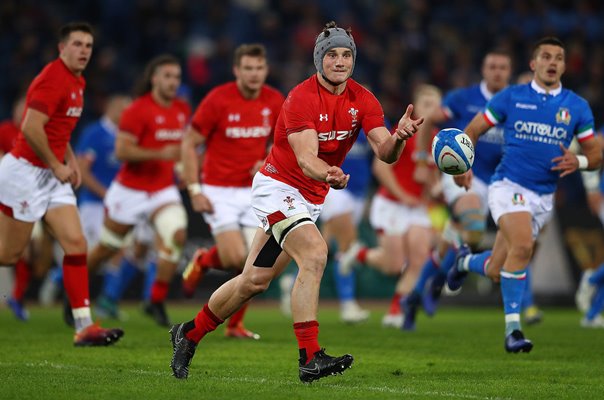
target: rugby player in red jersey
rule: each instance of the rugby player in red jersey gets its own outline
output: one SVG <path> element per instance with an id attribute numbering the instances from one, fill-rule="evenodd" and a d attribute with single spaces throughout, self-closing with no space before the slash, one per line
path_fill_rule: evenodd
<path id="1" fill-rule="evenodd" d="M 390 163 L 395 162 L 402 152 L 406 140 L 414 135 L 423 119 L 411 119 L 413 106 L 409 105 L 393 135 L 385 127 L 382 107 L 372 93 L 350 78 L 353 71 L 356 49 L 351 33 L 330 22 L 317 37 L 314 52 L 314 59 L 317 73 L 301 83 L 290 92 L 278 117 L 273 146 L 263 166 L 254 178 L 252 186 L 252 205 L 262 225 L 256 232 L 243 272 L 224 284 L 213 293 L 209 301 L 193 320 L 173 326 L 171 332 L 173 351 L 171 366 L 174 376 L 181 379 L 188 377 L 188 368 L 199 341 L 256 295 L 266 290 L 270 282 L 281 273 L 290 260 L 294 258 L 299 270 L 291 295 L 293 326 L 300 354 L 299 365 L 299 379 L 308 382 L 341 372 L 351 366 L 353 359 L 349 354 L 339 357 L 328 356 L 319 345 L 317 314 L 320 284 L 327 258 L 327 245 L 315 224 L 328 190 L 346 188 L 349 177 L 340 167 L 362 127 L 377 158 Z"/>
<path id="2" fill-rule="evenodd" d="M 145 311 L 161 326 L 169 325 L 164 303 L 168 293 L 169 284 L 179 262 L 186 239 L 187 215 L 174 179 L 174 162 L 180 159 L 180 143 L 190 116 L 190 106 L 176 97 L 181 81 L 181 68 L 178 59 L 170 55 L 160 55 L 149 62 L 146 67 L 138 97 L 122 114 L 115 146 L 116 156 L 123 163 L 116 177 L 109 187 L 104 200 L 106 213 L 98 244 L 89 253 L 89 264 L 91 269 L 95 269 L 125 246 L 128 233 L 142 220 L 150 221 L 158 237 L 158 271 L 152 287 L 150 300 L 145 306 Z"/>
<path id="3" fill-rule="evenodd" d="M 86 267 L 86 242 L 80 222 L 73 189 L 81 184 L 81 175 L 69 141 L 73 130 L 82 112 L 85 83 L 82 73 L 90 60 L 93 44 L 92 30 L 89 24 L 77 22 L 65 25 L 60 30 L 59 57 L 47 65 L 31 84 L 27 92 L 25 111 L 14 148 L 0 161 L 0 265 L 13 265 L 18 261 L 29 242 L 34 223 L 40 219 L 44 220 L 66 254 L 63 259 L 64 285 L 73 311 L 76 333 L 73 341 L 76 346 L 104 346 L 116 343 L 123 334 L 122 329 L 104 329 L 92 322 L 89 301 L 88 271 Z"/>
<path id="4" fill-rule="evenodd" d="M 192 119 L 191 127 L 183 140 L 182 157 L 185 177 L 193 209 L 198 212 L 203 212 L 204 219 L 209 225 L 216 244 L 209 249 L 202 248 L 196 252 L 183 274 L 183 288 L 186 295 L 191 296 L 207 268 L 243 270 L 248 251 L 259 223 L 251 205 L 252 178 L 264 162 L 275 125 L 284 98 L 282 94 L 265 83 L 268 71 L 265 47 L 259 44 L 244 44 L 235 49 L 233 70 L 236 80 L 216 87 L 201 102 Z M 230 317 L 225 335 L 229 337 L 259 339 L 258 335 L 244 328 L 242 321 L 248 304 Z M 201 183 L 196 148 L 203 144 L 205 148 Z"/>

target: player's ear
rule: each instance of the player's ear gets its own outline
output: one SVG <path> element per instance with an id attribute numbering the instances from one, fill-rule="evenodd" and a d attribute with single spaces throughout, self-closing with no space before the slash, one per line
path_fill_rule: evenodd
<path id="1" fill-rule="evenodd" d="M 532 59 L 529 64 L 530 70 L 534 72 L 535 70 L 535 61 L 536 60 Z"/>
<path id="2" fill-rule="evenodd" d="M 58 44 L 58 49 L 60 54 L 61 53 L 65 47 L 65 43 L 62 41 L 61 40 Z"/>

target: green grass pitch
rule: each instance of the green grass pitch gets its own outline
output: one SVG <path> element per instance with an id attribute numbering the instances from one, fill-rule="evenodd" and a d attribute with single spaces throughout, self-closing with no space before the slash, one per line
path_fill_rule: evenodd
<path id="1" fill-rule="evenodd" d="M 328 377 L 309 385 L 300 383 L 297 376 L 297 348 L 290 321 L 279 313 L 277 306 L 258 302 L 250 307 L 246 320 L 248 327 L 262 334 L 262 340 L 255 342 L 224 338 L 222 327 L 201 342 L 191 366 L 189 379 L 181 382 L 172 377 L 169 367 L 171 351 L 167 329 L 157 327 L 133 306 L 124 307 L 131 317 L 128 321 L 116 324 L 106 321 L 103 325 L 120 325 L 127 331 L 121 342 L 111 348 L 73 348 L 72 333 L 62 322 L 59 308 L 32 308 L 30 323 L 17 323 L 6 308 L 0 309 L 0 399 L 246 399 L 310 399 L 315 400 L 364 399 L 604 399 L 604 330 L 579 328 L 579 313 L 570 309 L 545 309 L 545 319 L 539 326 L 525 327 L 525 334 L 536 344 L 531 354 L 506 354 L 503 348 L 503 316 L 498 308 L 443 308 L 434 319 L 419 315 L 417 332 L 409 333 L 380 327 L 380 320 L 386 304 L 373 305 L 371 321 L 356 327 L 339 323 L 336 307 L 327 303 L 320 310 L 320 342 L 330 354 L 352 353 L 355 358 L 354 367 L 341 376 Z M 190 304 L 169 306 L 171 318 L 175 321 L 191 320 L 199 307 Z"/>

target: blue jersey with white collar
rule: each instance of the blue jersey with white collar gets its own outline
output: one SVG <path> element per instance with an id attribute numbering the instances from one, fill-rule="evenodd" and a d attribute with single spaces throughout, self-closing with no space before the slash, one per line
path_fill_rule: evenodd
<path id="1" fill-rule="evenodd" d="M 447 116 L 449 120 L 446 125 L 462 130 L 464 130 L 477 113 L 483 112 L 485 106 L 492 95 L 486 88 L 486 84 L 482 82 L 466 88 L 456 89 L 447 94 L 443 100 L 443 111 Z M 475 153 L 475 157 L 472 170 L 474 174 L 484 182 L 489 183 L 502 156 L 503 148 L 503 128 L 496 126 L 490 129 L 480 137 L 476 145 Z"/>
<path id="2" fill-rule="evenodd" d="M 532 83 L 511 86 L 495 95 L 487 104 L 484 116 L 491 125 L 499 124 L 504 127 L 504 155 L 493 177 L 493 181 L 508 179 L 540 194 L 549 194 L 555 191 L 560 172 L 550 170 L 554 165 L 552 158 L 562 155 L 560 144 L 568 148 L 575 134 L 580 142 L 593 137 L 594 119 L 588 102 L 572 91 L 562 88 L 547 94 L 533 82 Z"/>
<path id="3" fill-rule="evenodd" d="M 104 118 L 85 127 L 78 141 L 75 151 L 76 155 L 87 158 L 92 161 L 90 172 L 104 186 L 108 187 L 119 170 L 120 164 L 115 155 L 115 142 L 117 127 L 107 119 Z M 101 203 L 103 199 L 90 191 L 86 187 L 82 186 L 78 196 L 80 204 L 86 202 L 94 202 Z"/>

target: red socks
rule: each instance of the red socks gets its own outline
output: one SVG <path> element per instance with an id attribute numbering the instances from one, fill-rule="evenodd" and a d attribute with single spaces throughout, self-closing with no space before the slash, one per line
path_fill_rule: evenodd
<path id="1" fill-rule="evenodd" d="M 28 266 L 23 258 L 20 258 L 17 262 L 15 266 L 15 270 L 14 274 L 15 280 L 13 287 L 13 298 L 20 303 L 23 299 L 26 291 L 28 287 L 31 275 L 30 271 Z"/>
<path id="2" fill-rule="evenodd" d="M 395 293 L 392 298 L 390 306 L 389 311 L 388 313 L 392 315 L 397 314 L 401 314 L 402 312 L 400 306 L 401 294 Z"/>
<path id="3" fill-rule="evenodd" d="M 318 329 L 319 323 L 315 320 L 312 321 L 300 322 L 293 324 L 295 334 L 298 341 L 298 345 L 302 357 L 303 354 L 302 349 L 306 355 L 305 360 L 305 365 L 313 358 L 315 353 L 321 349 L 318 343 Z"/>
<path id="4" fill-rule="evenodd" d="M 65 255 L 63 261 L 63 276 L 64 286 L 71 304 L 72 309 L 75 309 L 85 307 L 89 307 L 89 286 L 87 264 L 87 254 L 72 254 L 70 255 Z"/>
<path id="5" fill-rule="evenodd" d="M 197 343 L 208 333 L 215 330 L 218 326 L 224 322 L 212 312 L 206 304 L 203 308 L 197 315 L 193 321 L 190 321 L 194 324 L 188 323 L 184 324 L 190 326 L 190 330 L 186 331 L 185 336 L 189 339 L 196 343 Z"/>
<path id="6" fill-rule="evenodd" d="M 230 328 L 234 328 L 238 326 L 242 321 L 247 310 L 248 306 L 249 303 L 245 303 L 240 309 L 231 316 L 228 322 L 228 327 Z"/>
<path id="7" fill-rule="evenodd" d="M 169 283 L 155 280 L 151 288 L 150 299 L 151 303 L 160 303 L 164 302 L 167 297 L 169 289 Z"/>
<path id="8" fill-rule="evenodd" d="M 357 255 L 357 259 L 359 263 L 365 265 L 366 263 L 368 248 L 366 247 L 362 247 L 359 251 Z"/>
<path id="9" fill-rule="evenodd" d="M 220 269 L 224 269 L 218 254 L 217 247 L 213 245 L 207 252 L 203 254 L 199 262 L 199 266 L 203 269 L 209 268 Z"/>

